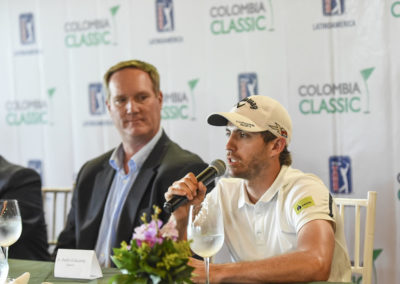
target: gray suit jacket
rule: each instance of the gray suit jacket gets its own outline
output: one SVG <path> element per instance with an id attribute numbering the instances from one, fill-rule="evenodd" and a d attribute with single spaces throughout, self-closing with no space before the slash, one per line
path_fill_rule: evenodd
<path id="1" fill-rule="evenodd" d="M 47 233 L 42 202 L 41 181 L 39 174 L 32 169 L 10 163 L 0 155 L 0 199 L 16 199 L 19 205 L 22 221 L 22 232 L 18 241 L 9 247 L 9 257 L 12 258 L 38 260 L 50 260 L 50 256 L 48 252 Z"/>
<path id="2" fill-rule="evenodd" d="M 164 132 L 162 136 L 144 163 L 131 189 L 123 206 L 116 234 L 116 240 L 112 247 L 120 247 L 120 243 L 124 240 L 129 243 L 135 227 L 141 224 L 140 218 L 145 211 L 149 217 L 153 213 L 152 206 L 156 205 L 162 208 L 165 201 L 164 194 L 172 183 L 190 172 L 197 174 L 207 167 L 200 157 L 188 151 L 184 150 L 178 145 L 170 140 Z M 60 248 L 94 249 L 96 244 L 107 196 L 116 171 L 109 164 L 109 160 L 112 150 L 86 163 L 81 169 L 78 175 L 71 203 L 71 209 L 69 213 L 66 226 L 59 236 L 56 250 Z M 164 211 L 160 216 L 164 223 L 169 217 Z"/>

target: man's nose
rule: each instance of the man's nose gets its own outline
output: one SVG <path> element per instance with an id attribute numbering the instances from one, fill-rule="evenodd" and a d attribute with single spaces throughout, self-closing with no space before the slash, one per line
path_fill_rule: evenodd
<path id="1" fill-rule="evenodd" d="M 226 145 L 226 150 L 229 152 L 233 151 L 235 148 L 235 142 L 233 136 L 234 135 L 229 135 Z"/>
<path id="2" fill-rule="evenodd" d="M 127 113 L 133 113 L 138 112 L 138 105 L 133 99 L 129 99 L 126 105 L 126 109 Z"/>

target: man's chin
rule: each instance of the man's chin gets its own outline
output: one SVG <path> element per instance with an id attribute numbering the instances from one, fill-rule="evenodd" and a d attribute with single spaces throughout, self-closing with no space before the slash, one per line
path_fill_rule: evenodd
<path id="1" fill-rule="evenodd" d="M 245 172 L 241 172 L 237 170 L 232 170 L 230 167 L 228 173 L 230 177 L 236 178 L 240 178 L 245 179 L 247 178 L 247 174 Z"/>
<path id="2" fill-rule="evenodd" d="M 132 134 L 142 134 L 146 132 L 148 132 L 148 130 L 145 125 L 144 125 L 140 123 L 131 123 L 124 125 L 124 131 Z"/>
<path id="3" fill-rule="evenodd" d="M 228 175 L 235 178 L 239 178 L 240 177 L 240 173 L 237 171 L 233 170 L 230 168 L 229 167 L 228 174 Z"/>
<path id="4" fill-rule="evenodd" d="M 128 136 L 134 139 L 141 139 L 150 140 L 152 139 L 154 135 L 153 136 L 152 132 L 149 132 L 148 129 L 135 128 L 133 129 L 125 129 L 124 133 Z"/>

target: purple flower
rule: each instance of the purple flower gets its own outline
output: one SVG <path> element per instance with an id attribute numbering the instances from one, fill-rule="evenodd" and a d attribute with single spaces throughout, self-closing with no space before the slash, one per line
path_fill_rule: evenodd
<path id="1" fill-rule="evenodd" d="M 146 242 L 150 247 L 153 247 L 155 243 L 161 244 L 163 240 L 159 233 L 159 230 L 162 225 L 162 221 L 158 220 L 157 221 L 152 220 L 150 223 L 144 224 L 139 227 L 135 227 L 135 233 L 133 234 L 133 238 L 136 239 L 137 245 L 140 246 L 142 245 L 142 242 Z"/>

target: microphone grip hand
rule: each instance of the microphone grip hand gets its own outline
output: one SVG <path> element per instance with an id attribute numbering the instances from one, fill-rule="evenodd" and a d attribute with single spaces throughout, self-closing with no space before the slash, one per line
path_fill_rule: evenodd
<path id="1" fill-rule="evenodd" d="M 185 205 L 189 202 L 200 203 L 203 201 L 207 189 L 203 182 L 197 180 L 193 173 L 189 173 L 183 178 L 171 185 L 165 195 L 166 201 L 163 207 L 164 211 L 170 214 L 174 212 L 177 208 Z"/>
<path id="2" fill-rule="evenodd" d="M 179 207 L 185 204 L 189 201 L 186 196 L 173 195 L 172 199 L 166 202 L 165 202 L 163 207 L 166 212 L 170 214 L 174 211 Z"/>
<path id="3" fill-rule="evenodd" d="M 163 207 L 166 212 L 170 214 L 176 210 L 179 207 L 187 203 L 189 199 L 199 199 L 197 196 L 200 192 L 202 196 L 201 202 L 203 200 L 206 190 L 206 186 L 212 182 L 218 177 L 224 174 L 226 167 L 225 163 L 221 160 L 216 159 L 210 165 L 199 174 L 195 177 L 192 173 L 187 174 L 185 177 L 178 181 L 173 184 L 165 195 L 167 202 L 165 202 Z"/>

